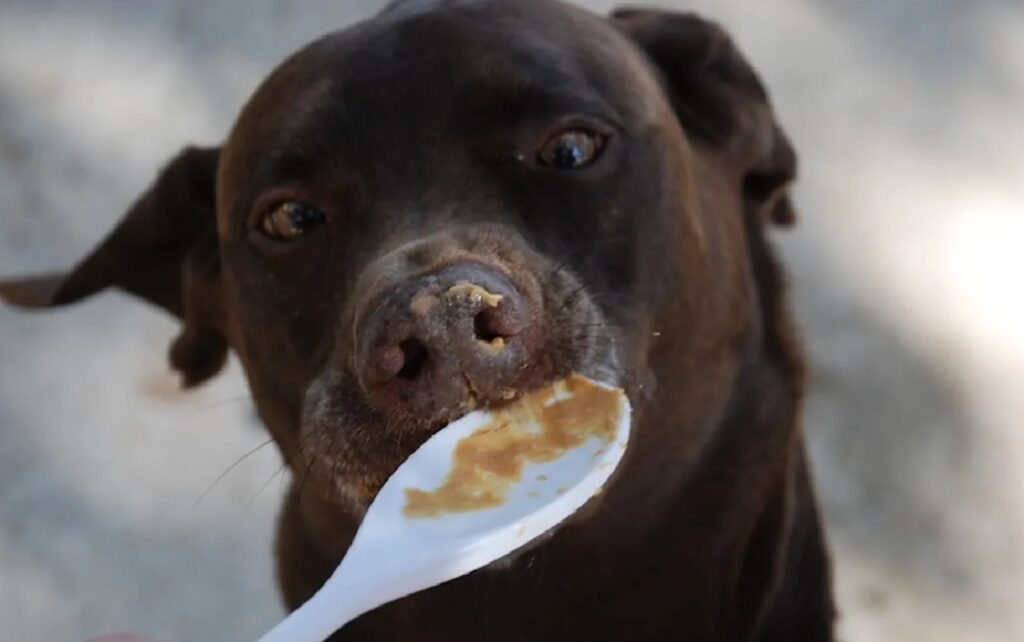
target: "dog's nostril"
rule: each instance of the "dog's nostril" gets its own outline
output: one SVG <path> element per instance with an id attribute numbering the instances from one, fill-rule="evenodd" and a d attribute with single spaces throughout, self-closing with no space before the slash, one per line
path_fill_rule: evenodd
<path id="1" fill-rule="evenodd" d="M 488 343 L 503 336 L 494 328 L 492 309 L 487 309 L 477 314 L 474 318 L 474 330 L 475 338 Z"/>
<path id="2" fill-rule="evenodd" d="M 489 307 L 479 312 L 474 318 L 474 331 L 476 339 L 489 343 L 499 339 L 507 339 L 521 333 L 524 328 L 523 319 L 510 307 L 503 303 L 495 307 Z"/>
<path id="3" fill-rule="evenodd" d="M 422 372 L 429 358 L 428 352 L 425 346 L 419 341 L 415 339 L 408 339 L 398 345 L 404 357 L 404 364 L 397 374 L 397 378 L 407 380 L 412 380 L 417 378 Z"/>

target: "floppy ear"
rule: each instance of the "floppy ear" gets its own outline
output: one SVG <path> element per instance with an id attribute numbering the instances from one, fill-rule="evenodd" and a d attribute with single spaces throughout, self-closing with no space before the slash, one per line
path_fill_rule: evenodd
<path id="1" fill-rule="evenodd" d="M 696 142 L 720 148 L 744 170 L 743 188 L 748 202 L 759 208 L 765 217 L 778 224 L 787 225 L 795 223 L 795 214 L 788 195 L 788 188 L 796 175 L 796 156 L 771 107 L 767 93 L 756 73 L 722 28 L 693 14 L 676 13 L 639 9 L 619 9 L 612 14 L 613 22 L 643 50 L 660 73 L 667 94 L 684 129 Z"/>
<path id="2" fill-rule="evenodd" d="M 217 373 L 226 359 L 227 343 L 221 330 L 220 275 L 215 222 L 215 187 L 219 148 L 186 148 L 163 169 L 152 186 L 140 197 L 110 234 L 91 253 L 69 272 L 0 282 L 0 296 L 14 306 L 33 309 L 51 308 L 74 303 L 111 287 L 120 288 L 162 308 L 183 320 L 184 329 L 171 348 L 171 364 L 183 373 L 185 386 L 197 385 Z"/>

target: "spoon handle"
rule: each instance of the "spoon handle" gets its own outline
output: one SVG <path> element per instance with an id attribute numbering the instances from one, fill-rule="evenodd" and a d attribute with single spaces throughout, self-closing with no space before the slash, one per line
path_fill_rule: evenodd
<path id="1" fill-rule="evenodd" d="M 382 603 L 379 597 L 361 587 L 354 586 L 348 579 L 350 574 L 336 572 L 315 595 L 261 638 L 257 642 L 321 642 L 351 621 Z"/>

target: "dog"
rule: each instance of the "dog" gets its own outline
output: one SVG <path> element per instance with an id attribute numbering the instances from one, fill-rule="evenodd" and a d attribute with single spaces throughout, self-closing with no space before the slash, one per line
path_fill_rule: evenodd
<path id="1" fill-rule="evenodd" d="M 795 222 L 789 190 L 796 175 L 796 157 L 757 74 L 721 27 L 696 15 L 636 9 L 603 17 L 554 0 L 410 0 L 394 2 L 372 19 L 315 41 L 286 60 L 258 88 L 219 148 L 188 148 L 170 162 L 100 246 L 69 272 L 1 282 L 0 293 L 13 306 L 52 309 L 115 286 L 162 308 L 183 322 L 169 359 L 190 387 L 214 377 L 232 350 L 242 362 L 260 414 L 293 474 L 275 540 L 279 583 L 287 607 L 296 609 L 320 587 L 342 557 L 369 502 L 391 472 L 436 430 L 474 408 L 498 406 L 574 372 L 623 387 L 635 405 L 633 435 L 620 470 L 600 497 L 542 541 L 476 573 L 373 610 L 335 634 L 335 641 L 825 641 L 833 639 L 834 614 L 829 556 L 812 486 L 799 419 L 805 377 L 799 342 L 787 308 L 784 280 L 766 228 Z"/>

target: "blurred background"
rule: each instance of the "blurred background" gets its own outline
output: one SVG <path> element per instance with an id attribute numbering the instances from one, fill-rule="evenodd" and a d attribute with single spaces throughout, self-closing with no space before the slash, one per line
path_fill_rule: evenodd
<path id="1" fill-rule="evenodd" d="M 795 305 L 814 369 L 805 421 L 835 557 L 843 641 L 1018 642 L 1024 638 L 1024 149 L 1024 7 L 1018 0 L 697 0 L 647 3 L 697 9 L 725 24 L 761 71 L 802 157 L 799 228 L 775 234 L 791 273 Z M 170 319 L 119 294 L 108 294 L 60 314 L 28 316 L 0 310 L 0 638 L 25 641 L 78 640 L 110 630 L 136 629 L 170 642 L 253 639 L 282 615 L 274 589 L 270 552 L 275 515 L 285 481 L 280 459 L 256 423 L 238 367 L 195 393 L 181 394 L 166 364 L 165 351 L 177 328 Z M 0 0 L 0 276 L 65 267 L 90 249 L 152 178 L 156 169 L 185 143 L 217 143 L 259 80 L 289 52 L 326 31 L 372 15 L 383 0 L 188 0 L 175 2 Z M 618 2 L 595 0 L 583 3 L 603 13 Z"/>

